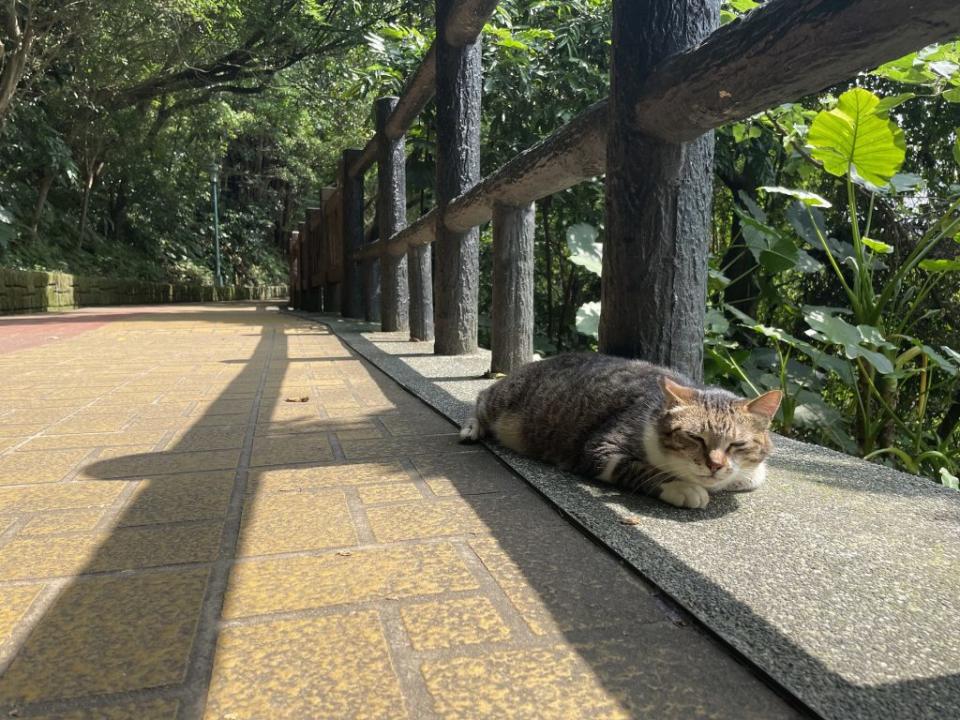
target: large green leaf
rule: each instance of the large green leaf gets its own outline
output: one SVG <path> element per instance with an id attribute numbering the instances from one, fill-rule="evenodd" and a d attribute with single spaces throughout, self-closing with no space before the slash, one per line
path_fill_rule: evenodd
<path id="1" fill-rule="evenodd" d="M 819 367 L 825 370 L 834 372 L 848 384 L 853 383 L 853 375 L 849 363 L 841 358 L 829 355 L 810 344 L 793 336 L 779 328 L 763 325 L 731 305 L 727 305 L 726 309 L 735 317 L 741 321 L 742 326 L 766 337 L 786 344 L 798 350 L 806 355 Z"/>
<path id="2" fill-rule="evenodd" d="M 883 347 L 890 346 L 875 327 L 865 325 L 855 326 L 849 324 L 841 318 L 832 316 L 822 310 L 807 308 L 804 317 L 811 329 L 808 334 L 821 341 L 841 346 L 847 358 L 854 359 L 860 357 L 867 361 L 883 374 L 889 374 L 894 372 L 893 362 L 881 353 L 864 346 L 865 342 Z"/>
<path id="3" fill-rule="evenodd" d="M 902 131 L 891 121 L 877 112 L 880 101 L 877 96 L 861 88 L 855 88 L 840 96 L 836 109 L 819 112 L 811 126 L 808 137 L 813 156 L 822 162 L 826 170 L 833 175 L 859 177 L 876 186 L 886 186 L 904 163 L 905 145 Z"/>
<path id="4" fill-rule="evenodd" d="M 602 245 L 595 242 L 599 232 L 593 226 L 586 223 L 578 223 L 567 228 L 566 239 L 570 254 L 570 261 L 582 267 L 599 276 L 602 271 Z"/>
<path id="5" fill-rule="evenodd" d="M 960 260 L 944 259 L 928 259 L 920 262 L 919 267 L 924 270 L 930 272 L 953 272 L 960 271 Z"/>

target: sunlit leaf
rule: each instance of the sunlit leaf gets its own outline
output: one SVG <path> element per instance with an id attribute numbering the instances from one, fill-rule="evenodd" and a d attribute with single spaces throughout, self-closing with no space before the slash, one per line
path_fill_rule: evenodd
<path id="1" fill-rule="evenodd" d="M 958 64 L 948 61 L 936 61 L 929 64 L 930 69 L 942 77 L 949 78 L 958 70 Z"/>
<path id="2" fill-rule="evenodd" d="M 583 334 L 597 338 L 599 333 L 599 325 L 601 305 L 600 302 L 588 302 L 583 305 L 577 310 L 576 319 L 576 327 L 577 331 Z"/>
<path id="3" fill-rule="evenodd" d="M 877 106 L 876 111 L 879 114 L 888 114 L 890 110 L 911 99 L 917 96 L 913 93 L 905 93 L 881 98 Z"/>
<path id="4" fill-rule="evenodd" d="M 827 172 L 839 176 L 851 176 L 855 173 L 868 182 L 878 186 L 885 186 L 902 166 L 905 155 L 905 144 L 902 132 L 895 124 L 877 113 L 880 98 L 863 88 L 855 88 L 842 94 L 835 109 L 818 113 L 811 126 L 807 139 L 814 157 L 822 162 Z"/>
<path id="5" fill-rule="evenodd" d="M 889 254 L 894 251 L 894 247 L 886 243 L 867 237 L 863 237 L 862 240 L 863 244 L 875 252 L 883 254 Z"/>
<path id="6" fill-rule="evenodd" d="M 832 207 L 832 203 L 818 195 L 812 192 L 802 190 L 776 186 L 763 186 L 757 189 L 772 193 L 787 195 L 796 199 L 805 205 L 815 207 L 824 208 L 828 208 Z"/>
<path id="7" fill-rule="evenodd" d="M 928 259 L 920 262 L 919 267 L 924 270 L 930 272 L 952 272 L 960 270 L 960 260 L 942 259 Z"/>
<path id="8" fill-rule="evenodd" d="M 602 244 L 595 242 L 598 235 L 596 228 L 586 223 L 578 223 L 567 228 L 566 239 L 570 254 L 570 261 L 599 276 L 602 271 Z"/>
<path id="9" fill-rule="evenodd" d="M 941 467 L 939 470 L 940 480 L 941 484 L 949 488 L 956 490 L 960 490 L 960 479 L 956 476 L 950 473 L 946 467 Z"/>

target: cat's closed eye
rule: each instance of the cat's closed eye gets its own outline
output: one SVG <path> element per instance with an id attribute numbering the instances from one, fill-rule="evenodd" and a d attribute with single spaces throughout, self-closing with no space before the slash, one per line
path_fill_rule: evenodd
<path id="1" fill-rule="evenodd" d="M 706 440 L 701 436 L 695 433 L 689 432 L 684 432 L 686 438 L 692 441 L 699 443 L 705 447 L 706 445 Z"/>
<path id="2" fill-rule="evenodd" d="M 737 441 L 731 442 L 728 446 L 728 451 L 731 450 L 740 449 L 746 447 L 748 443 L 745 441 Z"/>

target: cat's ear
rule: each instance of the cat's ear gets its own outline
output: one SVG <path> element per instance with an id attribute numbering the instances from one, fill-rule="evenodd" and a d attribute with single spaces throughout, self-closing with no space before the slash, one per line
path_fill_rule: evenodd
<path id="1" fill-rule="evenodd" d="M 664 376 L 662 381 L 662 385 L 665 397 L 670 405 L 688 405 L 695 401 L 698 391 L 694 388 L 688 387 L 677 383 L 669 378 Z"/>
<path id="2" fill-rule="evenodd" d="M 750 412 L 763 418 L 769 422 L 776 414 L 781 402 L 783 394 L 778 390 L 771 390 L 746 403 L 745 408 Z"/>

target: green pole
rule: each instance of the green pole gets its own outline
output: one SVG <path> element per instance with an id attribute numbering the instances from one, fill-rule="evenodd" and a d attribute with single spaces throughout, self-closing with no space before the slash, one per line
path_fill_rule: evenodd
<path id="1" fill-rule="evenodd" d="M 217 287 L 222 287 L 221 261 L 219 229 L 218 198 L 218 181 L 219 167 L 217 163 L 212 163 L 210 168 L 211 176 L 211 188 L 213 211 L 215 243 L 215 255 L 216 269 L 215 282 Z"/>

